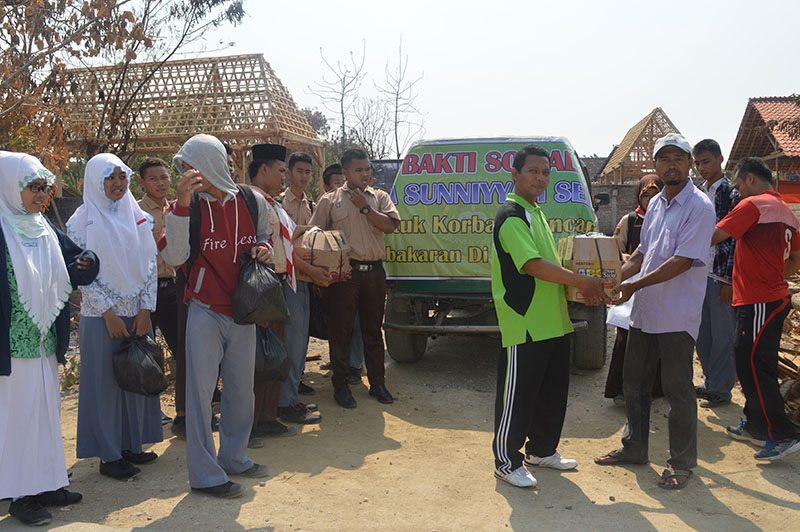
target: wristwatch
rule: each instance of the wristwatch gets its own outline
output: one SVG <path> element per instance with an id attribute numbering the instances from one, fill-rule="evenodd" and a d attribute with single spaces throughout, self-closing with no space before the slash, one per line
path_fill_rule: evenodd
<path id="1" fill-rule="evenodd" d="M 359 210 L 360 213 L 364 215 L 368 215 L 371 210 L 371 206 L 368 204 L 367 204 Z"/>

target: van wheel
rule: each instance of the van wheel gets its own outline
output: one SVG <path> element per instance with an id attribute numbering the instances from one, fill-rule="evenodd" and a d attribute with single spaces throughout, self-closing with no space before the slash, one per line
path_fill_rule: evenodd
<path id="1" fill-rule="evenodd" d="M 576 332 L 572 336 L 571 348 L 573 365 L 581 369 L 600 369 L 605 365 L 607 344 L 606 339 L 606 315 L 607 311 L 605 305 L 600 305 L 596 307 L 583 307 L 580 311 L 569 314 L 573 320 L 584 320 L 588 322 L 588 329 Z"/>
<path id="2" fill-rule="evenodd" d="M 385 331 L 385 340 L 390 357 L 397 362 L 406 363 L 417 362 L 425 352 L 428 336 L 423 334 L 411 334 Z M 415 320 L 413 305 L 408 298 L 397 297 L 389 293 L 387 300 L 385 318 L 386 322 L 395 323 L 401 325 L 422 324 L 422 319 Z"/>

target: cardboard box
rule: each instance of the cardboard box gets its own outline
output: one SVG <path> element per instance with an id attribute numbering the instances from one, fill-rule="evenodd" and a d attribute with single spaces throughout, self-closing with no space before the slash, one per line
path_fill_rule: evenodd
<path id="1" fill-rule="evenodd" d="M 565 237 L 559 240 L 558 245 L 559 256 L 564 267 L 578 274 L 587 275 L 608 279 L 615 288 L 620 283 L 622 260 L 615 238 L 597 233 Z M 567 286 L 567 297 L 568 301 L 583 303 L 584 299 L 582 295 L 575 287 Z M 610 298 L 613 294 L 611 289 L 605 289 Z"/>
<path id="2" fill-rule="evenodd" d="M 349 279 L 351 275 L 351 269 L 349 253 L 350 247 L 341 232 L 337 230 L 326 231 L 314 226 L 298 226 L 292 240 L 298 239 L 302 235 L 301 246 L 310 253 L 309 264 L 322 268 L 329 272 L 333 282 L 340 282 Z"/>

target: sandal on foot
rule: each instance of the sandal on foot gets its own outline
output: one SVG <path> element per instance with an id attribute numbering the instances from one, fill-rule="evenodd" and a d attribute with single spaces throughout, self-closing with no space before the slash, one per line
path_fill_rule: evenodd
<path id="1" fill-rule="evenodd" d="M 658 483 L 658 486 L 664 489 L 673 490 L 681 489 L 685 487 L 693 473 L 691 470 L 678 470 L 670 468 L 664 470 Z M 672 479 L 676 479 L 674 483 L 670 482 Z"/>
<path id="2" fill-rule="evenodd" d="M 594 458 L 594 462 L 599 465 L 609 465 L 632 464 L 640 464 L 645 462 L 638 461 L 627 458 L 623 453 L 622 449 L 618 449 L 608 452 L 608 453 Z"/>

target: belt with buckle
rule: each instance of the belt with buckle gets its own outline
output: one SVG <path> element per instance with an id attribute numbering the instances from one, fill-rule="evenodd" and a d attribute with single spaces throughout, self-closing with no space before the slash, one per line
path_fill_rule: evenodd
<path id="1" fill-rule="evenodd" d="M 159 277 L 157 286 L 159 289 L 163 288 L 167 288 L 175 284 L 175 279 L 173 278 L 160 278 Z"/>
<path id="2" fill-rule="evenodd" d="M 367 272 L 371 271 L 375 269 L 381 265 L 381 261 L 360 261 L 352 259 L 350 261 L 352 269 L 359 272 Z"/>

